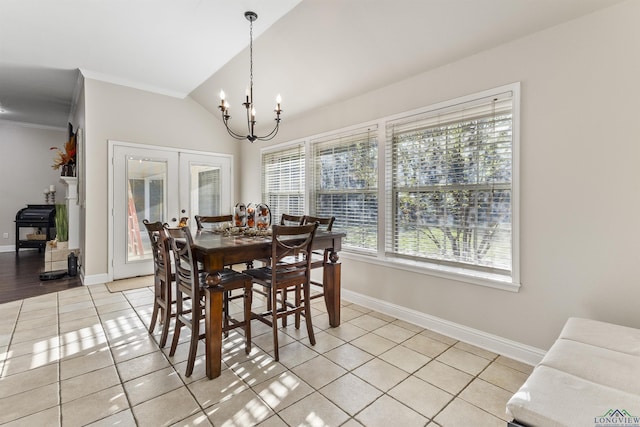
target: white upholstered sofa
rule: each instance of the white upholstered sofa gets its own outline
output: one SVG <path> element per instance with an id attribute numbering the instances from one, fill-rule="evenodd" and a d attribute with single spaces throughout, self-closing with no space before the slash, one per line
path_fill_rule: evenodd
<path id="1" fill-rule="evenodd" d="M 550 427 L 559 426 L 595 427 L 608 425 L 640 426 L 640 329 L 636 329 L 593 320 L 571 317 L 566 323 L 559 337 L 522 386 L 507 403 L 507 413 L 514 418 L 508 426 Z"/>

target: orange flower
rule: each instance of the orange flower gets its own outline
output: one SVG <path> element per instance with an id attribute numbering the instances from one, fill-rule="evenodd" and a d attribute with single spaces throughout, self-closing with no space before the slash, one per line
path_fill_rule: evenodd
<path id="1" fill-rule="evenodd" d="M 65 150 L 64 152 L 57 147 L 51 147 L 50 150 L 57 150 L 56 156 L 54 160 L 54 164 L 52 166 L 53 169 L 59 169 L 61 166 L 76 162 L 75 161 L 76 153 L 76 145 L 75 134 L 65 143 Z"/>

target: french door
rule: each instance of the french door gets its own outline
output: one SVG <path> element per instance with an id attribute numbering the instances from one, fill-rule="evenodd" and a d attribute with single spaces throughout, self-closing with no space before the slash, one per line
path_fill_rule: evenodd
<path id="1" fill-rule="evenodd" d="M 112 251 L 112 276 L 114 280 L 153 273 L 151 245 L 142 220 L 147 219 L 151 222 L 160 221 L 176 227 L 182 217 L 189 218 L 189 226 L 195 227 L 194 215 L 218 215 L 231 212 L 231 157 L 207 153 L 183 152 L 177 150 L 137 145 L 113 143 L 112 147 L 113 183 L 112 212 L 113 216 Z"/>

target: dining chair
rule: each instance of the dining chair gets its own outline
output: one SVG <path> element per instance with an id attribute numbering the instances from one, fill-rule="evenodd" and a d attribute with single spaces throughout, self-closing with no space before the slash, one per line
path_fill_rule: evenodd
<path id="1" fill-rule="evenodd" d="M 304 220 L 304 215 L 294 215 L 283 213 L 281 216 L 280 225 L 302 225 Z"/>
<path id="2" fill-rule="evenodd" d="M 224 223 L 228 223 L 231 224 L 233 220 L 233 215 L 205 216 L 195 215 L 195 219 L 197 226 L 197 230 L 203 230 L 211 228 L 212 229 L 217 226 L 219 226 Z"/>
<path id="3" fill-rule="evenodd" d="M 176 320 L 172 343 L 169 355 L 173 356 L 176 351 L 182 327 L 186 325 L 191 331 L 190 344 L 185 375 L 188 377 L 192 375 L 199 340 L 204 338 L 206 325 L 201 325 L 205 320 L 204 294 L 203 287 L 207 285 L 209 277 L 208 273 L 199 271 L 197 260 L 193 251 L 193 239 L 189 227 L 173 228 L 166 228 L 169 235 L 174 256 L 176 284 Z M 228 317 L 223 319 L 223 334 L 234 328 L 243 328 L 245 336 L 245 350 L 248 355 L 251 349 L 251 325 L 252 277 L 230 269 L 226 268 L 217 273 L 221 280 L 216 284 L 226 292 L 240 288 L 244 290 L 244 319 L 240 321 Z M 189 297 L 191 301 L 191 308 L 185 305 L 185 297 Z"/>
<path id="4" fill-rule="evenodd" d="M 229 214 L 230 215 L 208 216 L 195 215 L 196 223 L 199 231 L 210 229 L 212 230 L 217 226 L 227 223 L 230 225 L 233 224 L 233 215 Z M 235 294 L 231 291 L 223 293 L 223 300 L 224 318 L 229 319 L 229 305 L 232 300 L 243 298 L 243 294 Z M 254 264 L 251 262 L 246 264 L 246 268 L 251 268 Z M 225 336 L 228 336 L 228 332 L 225 332 Z M 231 264 L 228 268 L 232 268 Z"/>
<path id="5" fill-rule="evenodd" d="M 280 225 L 287 226 L 298 225 L 302 225 L 304 221 L 304 215 L 294 215 L 283 213 L 280 220 Z M 257 293 L 261 295 L 266 298 L 267 304 L 267 309 L 270 310 L 271 308 L 271 300 L 269 292 L 264 292 L 260 290 L 253 290 Z M 269 266 L 271 262 L 270 258 L 256 260 L 261 262 L 263 266 Z M 247 269 L 250 269 L 254 266 L 250 265 L 247 265 Z M 286 318 L 283 321 L 283 326 L 286 326 Z"/>
<path id="6" fill-rule="evenodd" d="M 309 300 L 311 249 L 313 240 L 318 225 L 315 223 L 307 225 L 287 226 L 273 225 L 272 232 L 271 265 L 255 269 L 249 269 L 244 272 L 253 278 L 253 283 L 262 287 L 268 294 L 272 302 L 266 312 L 254 313 L 255 318 L 272 327 L 275 360 L 279 361 L 278 331 L 277 319 L 285 319 L 291 315 L 295 315 L 295 327 L 299 330 L 301 314 L 304 314 L 307 331 L 311 345 L 315 345 L 315 338 L 312 326 L 310 299 Z M 293 302 L 287 301 L 285 295 L 289 289 L 294 289 L 295 297 Z M 278 293 L 282 296 L 279 308 L 278 299 Z"/>
<path id="7" fill-rule="evenodd" d="M 172 312 L 173 296 L 173 284 L 175 277 L 172 271 L 172 263 L 170 254 L 171 248 L 164 226 L 162 222 L 150 222 L 144 218 L 143 223 L 149 235 L 152 249 L 154 266 L 154 298 L 153 309 L 148 333 L 152 334 L 158 321 L 162 327 L 162 331 L 159 344 L 160 349 L 166 345 L 171 317 L 176 314 Z"/>
<path id="8" fill-rule="evenodd" d="M 330 232 L 335 221 L 335 216 L 327 217 L 320 217 L 305 215 L 302 222 L 306 224 L 313 223 L 318 223 L 318 230 Z M 311 269 L 324 268 L 328 260 L 330 253 L 329 248 L 322 251 L 312 251 Z M 309 284 L 323 288 L 325 283 L 311 280 Z M 316 293 L 310 297 L 312 299 L 322 297 L 324 294 L 324 290 L 322 292 Z"/>

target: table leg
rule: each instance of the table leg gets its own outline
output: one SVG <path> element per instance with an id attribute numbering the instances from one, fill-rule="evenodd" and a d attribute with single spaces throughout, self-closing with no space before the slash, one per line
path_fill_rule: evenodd
<path id="1" fill-rule="evenodd" d="M 206 355 L 205 359 L 206 367 L 206 375 L 210 380 L 221 375 L 222 334 L 223 292 L 220 288 L 205 288 L 205 337 Z"/>
<path id="2" fill-rule="evenodd" d="M 341 263 L 335 262 L 329 262 L 325 264 L 323 271 L 324 297 L 331 327 L 336 327 L 340 325 L 340 303 L 341 297 L 340 293 L 341 283 Z"/>

